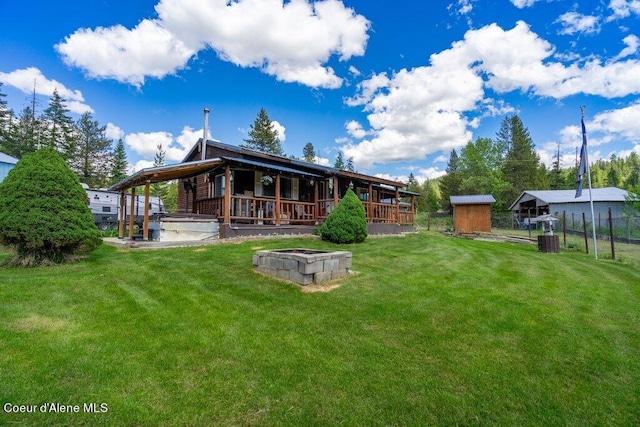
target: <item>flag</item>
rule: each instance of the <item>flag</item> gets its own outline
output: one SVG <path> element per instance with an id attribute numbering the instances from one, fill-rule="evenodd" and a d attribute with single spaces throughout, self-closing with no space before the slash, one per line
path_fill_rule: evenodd
<path id="1" fill-rule="evenodd" d="M 576 183 L 577 187 L 575 197 L 576 199 L 582 195 L 583 181 L 584 176 L 587 172 L 588 167 L 587 144 L 587 139 L 585 126 L 584 121 L 584 117 L 582 117 L 581 123 L 582 127 L 582 131 L 583 141 L 580 154 L 580 161 L 577 172 L 577 178 Z"/>

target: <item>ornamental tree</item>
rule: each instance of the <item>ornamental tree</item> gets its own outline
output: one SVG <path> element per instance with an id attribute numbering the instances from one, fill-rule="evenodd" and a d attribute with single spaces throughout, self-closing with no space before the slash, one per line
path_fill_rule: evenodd
<path id="1" fill-rule="evenodd" d="M 57 152 L 52 147 L 45 147 L 34 153 L 24 156 L 16 165 L 0 185 L 0 243 L 15 249 L 15 256 L 8 264 L 26 267 L 59 263 L 67 261 L 80 252 L 92 250 L 101 243 L 101 236 L 95 225 L 93 217 L 86 203 L 86 194 L 77 177 Z"/>
<path id="2" fill-rule="evenodd" d="M 352 190 L 348 189 L 345 195 L 339 204 L 329 215 L 321 227 L 321 238 L 335 243 L 359 243 L 364 242 L 368 234 L 367 229 L 366 214 L 363 206 L 360 200 Z"/>

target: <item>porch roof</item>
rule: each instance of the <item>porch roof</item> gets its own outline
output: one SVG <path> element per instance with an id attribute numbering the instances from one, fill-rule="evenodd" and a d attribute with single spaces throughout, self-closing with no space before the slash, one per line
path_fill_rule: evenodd
<path id="1" fill-rule="evenodd" d="M 166 165 L 142 169 L 123 180 L 109 187 L 108 191 L 121 191 L 148 183 L 155 183 L 173 180 L 183 178 L 189 178 L 206 172 L 221 164 L 225 161 L 220 158 L 213 158 L 204 160 L 183 163 L 171 165 Z"/>

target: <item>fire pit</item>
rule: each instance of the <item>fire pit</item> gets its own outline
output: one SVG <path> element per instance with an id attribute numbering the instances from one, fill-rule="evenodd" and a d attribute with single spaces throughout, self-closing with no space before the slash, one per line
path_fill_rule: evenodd
<path id="1" fill-rule="evenodd" d="M 255 253 L 253 257 L 253 265 L 255 270 L 271 276 L 290 281 L 303 285 L 315 284 L 341 277 L 349 274 L 352 262 L 352 253 L 347 251 L 327 251 L 298 248 L 293 249 L 271 250 L 262 250 Z"/>

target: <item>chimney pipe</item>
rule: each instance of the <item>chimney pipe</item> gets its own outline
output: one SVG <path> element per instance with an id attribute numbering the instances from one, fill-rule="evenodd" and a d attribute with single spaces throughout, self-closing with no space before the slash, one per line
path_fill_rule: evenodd
<path id="1" fill-rule="evenodd" d="M 210 110 L 209 109 L 205 107 L 204 110 L 204 121 L 203 134 L 201 150 L 201 160 L 205 160 L 206 156 L 206 152 L 208 129 L 209 114 Z"/>

